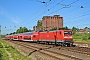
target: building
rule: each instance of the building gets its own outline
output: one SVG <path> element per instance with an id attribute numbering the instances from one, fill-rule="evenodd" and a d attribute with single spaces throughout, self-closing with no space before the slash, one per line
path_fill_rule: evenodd
<path id="1" fill-rule="evenodd" d="M 37 31 L 37 26 L 34 26 L 33 29 L 35 31 Z"/>
<path id="2" fill-rule="evenodd" d="M 63 28 L 63 17 L 60 17 L 60 15 L 55 15 L 53 16 L 44 16 L 42 19 L 42 26 L 43 30 L 49 30 L 53 28 L 58 28 L 56 29 Z"/>
<path id="3" fill-rule="evenodd" d="M 78 29 L 80 30 L 76 33 L 90 33 L 90 28 L 86 28 L 82 29 Z"/>

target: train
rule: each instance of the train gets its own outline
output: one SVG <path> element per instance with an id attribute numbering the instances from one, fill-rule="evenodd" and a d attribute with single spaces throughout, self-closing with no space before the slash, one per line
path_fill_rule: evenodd
<path id="1" fill-rule="evenodd" d="M 43 31 L 39 32 L 41 31 L 27 32 L 18 34 L 14 34 L 5 36 L 5 39 L 9 40 L 13 40 L 24 41 L 28 41 L 40 43 L 43 42 L 48 44 L 53 43 L 56 45 L 58 44 L 64 46 L 73 46 L 74 40 L 73 42 L 73 37 L 72 30 L 56 30 L 54 31 Z"/>

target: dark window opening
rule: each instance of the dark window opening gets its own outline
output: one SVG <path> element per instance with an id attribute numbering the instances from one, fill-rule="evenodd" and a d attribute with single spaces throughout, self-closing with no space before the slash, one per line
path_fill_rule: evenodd
<path id="1" fill-rule="evenodd" d="M 36 37 L 36 35 L 33 35 L 33 37 Z"/>
<path id="2" fill-rule="evenodd" d="M 68 34 L 71 35 L 73 33 L 71 32 L 64 32 L 64 35 Z"/>
<path id="3" fill-rule="evenodd" d="M 60 34 L 61 36 L 61 31 Z"/>

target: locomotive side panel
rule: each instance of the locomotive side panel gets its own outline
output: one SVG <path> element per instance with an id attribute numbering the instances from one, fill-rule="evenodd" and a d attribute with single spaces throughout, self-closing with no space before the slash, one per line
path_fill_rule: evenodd
<path id="1" fill-rule="evenodd" d="M 63 31 L 57 31 L 56 34 L 56 39 L 57 41 L 61 41 L 64 40 L 63 36 L 64 38 Z"/>
<path id="2" fill-rule="evenodd" d="M 39 40 L 42 41 L 49 41 L 49 42 L 54 40 L 54 33 L 52 32 L 40 32 L 39 36 Z"/>
<path id="3" fill-rule="evenodd" d="M 46 40 L 47 34 L 47 32 L 40 32 L 39 35 L 39 41 L 41 41 Z"/>

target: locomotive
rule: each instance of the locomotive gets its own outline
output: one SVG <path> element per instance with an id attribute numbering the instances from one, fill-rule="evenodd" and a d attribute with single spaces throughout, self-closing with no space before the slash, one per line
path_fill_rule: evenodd
<path id="1" fill-rule="evenodd" d="M 37 32 L 29 32 L 17 34 L 9 35 L 5 37 L 5 38 L 9 40 L 13 40 L 26 41 L 38 42 L 41 43 L 41 42 L 48 43 L 48 44 L 51 43 L 55 43 L 55 45 L 58 44 L 64 46 L 73 46 L 73 39 L 72 34 L 72 30 L 57 30 L 55 31 L 51 31 Z"/>

